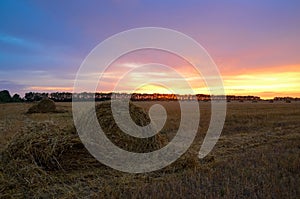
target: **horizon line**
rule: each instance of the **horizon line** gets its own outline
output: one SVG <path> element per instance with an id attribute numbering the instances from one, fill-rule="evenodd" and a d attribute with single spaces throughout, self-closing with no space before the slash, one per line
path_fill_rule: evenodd
<path id="1" fill-rule="evenodd" d="M 197 93 L 193 94 L 189 93 L 185 94 L 167 93 L 150 93 L 132 92 L 111 92 L 113 91 L 107 92 L 102 92 L 96 91 L 98 92 L 83 91 L 79 93 L 69 92 L 65 91 L 47 92 L 38 92 L 30 91 L 25 93 L 38 93 L 43 94 L 41 93 L 50 94 L 59 93 L 78 94 L 86 93 L 89 94 L 124 94 L 131 95 L 135 94 L 146 95 L 152 95 L 156 94 L 163 95 L 168 95 L 187 96 L 194 96 L 198 95 L 213 96 L 227 96 L 246 97 L 258 97 L 261 99 L 265 100 L 269 99 L 282 98 L 299 99 L 300 97 L 300 96 L 293 97 L 289 96 L 284 96 L 282 97 L 278 96 L 274 96 L 267 98 L 262 97 L 258 95 L 250 95 L 252 94 L 247 95 L 233 94 L 217 95 L 201 93 Z M 25 98 L 25 95 L 24 96 Z"/>
<path id="2" fill-rule="evenodd" d="M 288 96 L 279 97 L 281 96 L 274 96 L 266 98 L 262 97 L 258 95 L 250 95 L 252 94 L 247 95 L 233 94 L 217 95 L 201 93 L 197 93 L 193 94 L 189 93 L 184 94 L 168 93 L 154 93 L 156 92 L 151 93 L 133 92 L 112 92 L 114 91 L 107 92 L 95 91 L 97 92 L 83 91 L 79 93 L 76 93 L 68 91 L 61 91 L 47 92 L 43 92 L 29 91 L 24 93 L 24 96 L 21 97 L 24 98 L 27 92 L 28 93 L 33 93 L 46 94 L 50 95 L 55 93 L 59 93 L 78 94 L 84 93 L 93 94 L 124 94 L 131 95 L 135 94 L 148 95 L 152 95 L 156 94 L 163 95 L 173 95 L 182 96 L 186 95 L 191 96 L 201 95 L 212 96 L 237 96 L 244 97 L 249 96 L 254 97 L 258 97 L 261 99 L 265 99 L 284 98 L 299 99 L 300 97 L 300 96 L 293 96 L 295 97 Z M 2 89 L 4 90 L 0 90 L 0 92 L 7 90 L 9 93 L 11 92 L 7 89 Z M 19 96 L 19 92 L 14 94 L 18 94 Z"/>

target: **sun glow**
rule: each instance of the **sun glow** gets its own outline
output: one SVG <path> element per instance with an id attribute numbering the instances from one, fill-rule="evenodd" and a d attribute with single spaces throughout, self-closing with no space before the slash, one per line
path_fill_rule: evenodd
<path id="1" fill-rule="evenodd" d="M 148 85 L 144 85 L 135 90 L 136 93 L 147 93 L 151 94 L 156 93 L 173 94 L 172 90 L 169 89 L 164 87 L 165 86 L 153 84 L 146 84 Z"/>
<path id="2" fill-rule="evenodd" d="M 261 96 L 263 98 L 268 98 L 276 96 L 288 96 L 295 97 L 299 96 L 300 92 L 299 93 L 300 85 L 300 71 L 296 72 L 259 72 L 242 75 L 225 76 L 223 77 L 224 81 L 225 89 L 227 94 L 233 94 L 248 95 L 248 94 Z"/>

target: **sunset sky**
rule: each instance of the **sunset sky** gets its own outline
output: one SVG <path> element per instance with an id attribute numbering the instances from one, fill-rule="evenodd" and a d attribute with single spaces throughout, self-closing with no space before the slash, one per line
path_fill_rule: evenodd
<path id="1" fill-rule="evenodd" d="M 257 95 L 263 98 L 271 98 L 277 96 L 300 96 L 300 1 L 292 0 L 279 0 L 219 1 L 215 0 L 203 1 L 164 0 L 166 1 L 141 0 L 123 1 L 119 0 L 87 1 L 41 1 L 35 0 L 27 1 L 1 0 L 0 5 L 0 89 L 7 89 L 14 93 L 24 94 L 29 91 L 41 92 L 72 91 L 76 73 L 84 59 L 94 47 L 107 38 L 122 31 L 140 27 L 162 27 L 177 30 L 193 38 L 204 47 L 218 66 L 223 79 L 226 94 L 245 95 Z M 157 62 L 171 66 L 187 79 L 195 92 L 200 93 L 207 93 L 207 89 L 200 75 L 184 60 L 169 53 L 152 50 L 145 50 L 131 53 L 115 61 L 108 69 L 99 83 L 101 90 L 105 92 L 112 90 L 125 68 L 135 68 L 144 64 Z M 173 84 L 182 93 L 187 93 L 172 73 L 153 65 L 139 69 L 126 77 L 119 89 L 125 92 L 129 90 L 132 85 L 141 85 L 145 79 L 159 79 Z M 158 85 L 152 84 L 141 86 L 137 91 L 150 93 L 157 92 L 169 92 Z"/>

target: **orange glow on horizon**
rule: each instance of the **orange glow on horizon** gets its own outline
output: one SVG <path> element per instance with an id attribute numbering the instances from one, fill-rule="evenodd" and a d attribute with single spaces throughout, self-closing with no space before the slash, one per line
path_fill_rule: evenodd
<path id="1" fill-rule="evenodd" d="M 136 93 L 146 93 L 150 94 L 157 93 L 172 94 L 172 91 L 167 89 L 167 88 L 164 87 L 159 85 L 149 84 L 148 85 L 144 85 L 141 87 L 135 90 Z"/>
<path id="2" fill-rule="evenodd" d="M 275 68 L 279 70 L 277 71 L 271 68 L 269 70 L 265 70 L 259 69 L 245 74 L 231 75 L 226 75 L 222 76 L 224 85 L 225 93 L 228 95 L 252 95 L 259 96 L 263 99 L 273 98 L 277 96 L 280 97 L 290 96 L 291 97 L 300 97 L 300 66 L 298 67 L 293 67 L 293 69 L 299 71 L 294 71 L 290 72 L 285 70 L 281 67 L 282 68 Z M 195 79 L 189 81 L 195 93 L 209 94 L 208 88 L 206 87 L 203 79 Z M 137 91 L 137 92 L 152 93 L 168 93 L 167 90 L 153 85 L 150 85 Z M 185 94 L 184 90 L 178 94 Z"/>
<path id="3" fill-rule="evenodd" d="M 56 87 L 40 86 L 36 86 L 28 88 L 28 90 L 37 91 L 42 92 L 40 91 L 47 92 L 71 92 L 73 91 L 73 87 Z"/>
<path id="4" fill-rule="evenodd" d="M 227 94 L 244 95 L 255 95 L 259 96 L 264 99 L 268 98 L 272 98 L 277 96 L 282 97 L 286 96 L 295 97 L 300 97 L 300 66 L 294 66 L 276 67 L 272 68 L 256 69 L 246 72 L 248 73 L 233 75 L 224 75 L 223 78 L 225 88 Z"/>
<path id="5" fill-rule="evenodd" d="M 221 72 L 223 80 L 225 92 L 228 95 L 252 95 L 261 97 L 263 99 L 267 99 L 275 97 L 284 97 L 288 96 L 293 97 L 300 97 L 300 65 L 274 67 L 251 69 L 242 73 L 238 70 L 234 72 L 227 73 Z M 122 90 L 114 91 L 115 92 L 130 92 L 132 85 L 131 83 L 135 81 L 135 85 L 143 85 L 134 91 L 137 93 L 162 93 L 169 94 L 173 93 L 172 91 L 159 85 L 150 84 L 144 85 L 143 81 L 148 78 L 162 78 L 167 82 L 171 82 L 178 92 L 173 94 L 192 94 L 186 92 L 186 90 L 172 74 L 165 71 L 158 72 L 158 71 L 141 71 L 138 73 L 134 73 L 126 79 L 126 83 L 122 86 Z M 208 89 L 205 84 L 204 80 L 196 71 L 186 67 L 182 67 L 177 69 L 189 83 L 196 94 L 210 94 Z M 39 92 L 72 92 L 74 87 L 59 87 L 35 86 L 27 89 Z M 107 76 L 105 82 L 108 86 L 104 89 L 97 91 L 100 92 L 112 92 L 113 86 L 117 81 L 120 72 L 111 70 L 109 74 L 116 74 L 113 76 Z"/>

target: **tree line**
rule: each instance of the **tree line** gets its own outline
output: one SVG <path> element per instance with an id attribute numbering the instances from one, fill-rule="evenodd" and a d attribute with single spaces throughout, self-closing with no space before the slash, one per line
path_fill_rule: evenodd
<path id="1" fill-rule="evenodd" d="M 20 96 L 19 94 L 13 94 L 15 95 L 11 96 L 8 90 L 4 90 L 0 91 L 0 103 L 18 102 L 22 102 L 23 100 Z"/>
<path id="2" fill-rule="evenodd" d="M 8 90 L 2 90 L 0 93 L 0 103 L 19 102 L 32 102 L 39 101 L 43 99 L 48 98 L 58 102 L 71 102 L 73 98 L 77 101 L 92 101 L 90 100 L 101 101 L 115 99 L 129 99 L 135 101 L 143 101 L 169 100 L 167 101 L 174 100 L 188 100 L 209 101 L 213 99 L 217 100 L 226 99 L 228 102 L 233 101 L 251 101 L 256 102 L 261 100 L 260 97 L 254 96 L 237 96 L 233 95 L 219 96 L 212 96 L 203 94 L 191 95 L 185 95 L 163 94 L 156 93 L 152 94 L 145 94 L 135 93 L 131 94 L 125 93 L 91 93 L 85 92 L 79 93 L 61 92 L 49 93 L 31 92 L 25 93 L 24 98 L 21 98 L 19 94 L 15 94 L 11 96 Z M 293 101 L 300 101 L 300 98 L 282 97 L 274 97 L 271 101 L 284 101 L 288 102 Z"/>

